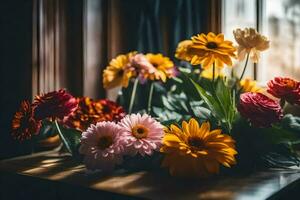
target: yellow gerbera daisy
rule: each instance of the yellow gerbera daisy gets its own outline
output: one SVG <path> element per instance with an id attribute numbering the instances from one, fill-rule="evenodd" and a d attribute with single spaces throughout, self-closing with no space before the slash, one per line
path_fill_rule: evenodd
<path id="1" fill-rule="evenodd" d="M 115 58 L 111 60 L 109 64 L 106 68 L 103 73 L 103 82 L 104 88 L 110 89 L 118 86 L 127 87 L 129 82 L 129 79 L 134 76 L 135 76 L 135 72 L 131 70 L 128 68 L 129 58 L 136 54 L 136 52 L 130 52 L 130 53 L 123 55 L 119 55 Z"/>
<path id="2" fill-rule="evenodd" d="M 155 54 L 149 53 L 145 55 L 148 60 L 154 67 L 156 69 L 154 73 L 149 73 L 143 74 L 144 79 L 145 78 L 149 78 L 151 80 L 161 80 L 165 83 L 166 79 L 172 77 L 174 73 L 174 63 L 167 57 L 165 57 L 161 54 Z"/>
<path id="3" fill-rule="evenodd" d="M 231 57 L 235 57 L 234 53 L 236 50 L 231 41 L 224 40 L 224 35 L 222 34 L 215 35 L 215 34 L 211 32 L 206 35 L 202 33 L 192 37 L 192 41 L 193 43 L 190 48 L 192 48 L 193 54 L 191 61 L 190 61 L 192 65 L 197 65 L 201 64 L 203 68 L 207 69 L 208 68 L 209 68 L 214 62 L 216 67 L 221 67 L 225 64 L 232 66 L 232 62 Z"/>
<path id="4" fill-rule="evenodd" d="M 171 175 L 183 177 L 206 177 L 212 174 L 217 174 L 219 171 L 219 165 L 221 164 L 228 167 L 236 163 L 234 155 L 237 154 L 234 143 L 236 142 L 228 135 L 222 134 L 220 129 L 210 131 L 210 126 L 209 122 L 204 122 L 200 128 L 197 120 L 191 118 L 188 123 L 184 121 L 181 129 L 175 125 L 171 125 L 170 128 L 165 128 L 165 135 L 163 139 L 163 145 L 160 150 L 162 152 L 166 154 L 162 163 L 162 167 L 168 167 Z"/>
<path id="5" fill-rule="evenodd" d="M 176 49 L 175 57 L 181 60 L 187 61 L 191 61 L 192 57 L 192 52 L 191 45 L 194 43 L 190 40 L 183 40 L 185 41 L 181 41 L 178 45 Z"/>
<path id="6" fill-rule="evenodd" d="M 242 89 L 243 92 L 262 92 L 262 88 L 261 88 L 256 85 L 256 81 L 254 81 L 248 78 L 247 78 L 245 79 L 244 79 L 240 81 L 240 85 Z"/>

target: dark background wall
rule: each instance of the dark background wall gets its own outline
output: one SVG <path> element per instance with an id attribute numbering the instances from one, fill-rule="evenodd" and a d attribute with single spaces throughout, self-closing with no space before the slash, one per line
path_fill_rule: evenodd
<path id="1" fill-rule="evenodd" d="M 27 99 L 31 100 L 31 71 L 32 53 L 31 49 L 32 43 L 32 8 L 33 0 L 1 0 L 0 5 L 0 81 L 0 158 L 9 157 L 19 154 L 29 153 L 31 150 L 29 142 L 24 142 L 20 145 L 10 137 L 10 122 L 22 99 Z"/>
<path id="2" fill-rule="evenodd" d="M 31 141 L 18 142 L 12 139 L 10 132 L 11 121 L 14 114 L 18 109 L 20 102 L 25 99 L 31 101 L 33 95 L 50 91 L 60 88 L 65 88 L 75 96 L 81 96 L 83 84 L 83 71 L 82 24 L 83 0 L 0 0 L 0 7 L 0 67 L 1 73 L 0 84 L 1 93 L 0 100 L 0 159 L 28 153 L 37 148 L 32 146 Z M 37 49 L 38 53 L 33 56 L 33 49 Z M 60 73 L 53 74 L 54 67 Z M 58 78 L 63 84 L 55 84 Z M 33 66 L 36 71 L 32 72 Z M 42 17 L 40 12 L 44 12 Z M 35 64 L 32 60 L 36 60 Z"/>

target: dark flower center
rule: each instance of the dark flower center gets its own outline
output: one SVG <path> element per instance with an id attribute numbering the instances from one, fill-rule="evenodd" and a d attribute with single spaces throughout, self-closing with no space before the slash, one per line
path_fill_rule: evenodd
<path id="1" fill-rule="evenodd" d="M 101 138 L 100 136 L 98 143 L 98 147 L 102 150 L 103 150 L 109 147 L 113 144 L 113 140 L 111 136 L 102 136 Z"/>
<path id="2" fill-rule="evenodd" d="M 142 134 L 146 131 L 142 128 L 138 128 L 136 132 L 139 134 Z"/>
<path id="3" fill-rule="evenodd" d="M 144 127 L 146 126 L 140 125 L 136 125 L 136 126 L 132 128 L 132 132 L 133 136 L 139 139 L 144 138 L 146 138 L 148 134 L 149 131 L 148 128 Z"/>
<path id="4" fill-rule="evenodd" d="M 124 71 L 123 69 L 122 69 L 118 71 L 117 76 L 121 77 L 122 75 L 123 77 Z"/>
<path id="5" fill-rule="evenodd" d="M 156 63 L 151 64 L 156 68 L 158 67 L 158 64 Z"/>
<path id="6" fill-rule="evenodd" d="M 188 144 L 193 147 L 197 149 L 203 149 L 205 146 L 203 140 L 199 139 L 201 138 L 196 137 L 192 137 L 188 139 Z"/>
<path id="7" fill-rule="evenodd" d="M 109 106 L 108 105 L 104 105 L 102 109 L 103 113 L 110 113 L 111 110 Z"/>
<path id="8" fill-rule="evenodd" d="M 218 47 L 216 43 L 214 42 L 208 42 L 206 45 L 207 48 L 212 49 L 216 49 Z"/>

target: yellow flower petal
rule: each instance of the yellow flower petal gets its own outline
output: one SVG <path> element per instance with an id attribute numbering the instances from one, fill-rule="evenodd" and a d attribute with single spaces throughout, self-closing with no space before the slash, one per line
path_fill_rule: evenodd
<path id="1" fill-rule="evenodd" d="M 243 92 L 261 92 L 264 90 L 256 85 L 256 81 L 254 81 L 249 78 L 246 78 L 240 81 L 240 87 L 241 87 Z"/>
<path id="2" fill-rule="evenodd" d="M 231 66 L 232 64 L 231 58 L 235 58 L 235 52 L 236 50 L 231 41 L 224 40 L 224 35 L 222 34 L 215 35 L 215 34 L 211 32 L 206 35 L 202 33 L 192 37 L 188 45 L 188 54 L 187 52 L 187 48 L 183 48 L 183 42 L 179 43 L 176 53 L 176 57 L 182 60 L 189 61 L 193 65 L 200 65 L 201 63 L 202 68 L 206 69 L 210 67 L 214 63 L 219 67 L 223 67 L 224 63 Z M 184 43 L 187 45 L 187 42 Z"/>
<path id="3" fill-rule="evenodd" d="M 146 54 L 146 57 L 150 63 L 154 66 L 155 70 L 153 73 L 149 74 L 150 73 L 143 74 L 143 77 L 147 79 L 147 78 L 151 80 L 160 80 L 164 82 L 166 82 L 167 78 L 170 78 L 174 76 L 174 73 L 173 73 L 175 65 L 174 64 L 168 57 L 165 57 L 161 54 L 155 54 L 150 53 Z"/>
<path id="4" fill-rule="evenodd" d="M 111 89 L 109 88 L 119 87 L 117 86 L 127 87 L 130 78 L 135 76 L 136 75 L 127 69 L 127 65 L 129 62 L 129 58 L 135 54 L 137 53 L 135 52 L 131 52 L 125 55 L 118 55 L 116 58 L 112 59 L 107 67 L 103 72 L 103 82 L 104 88 Z"/>
<path id="5" fill-rule="evenodd" d="M 196 176 L 201 177 L 206 177 L 212 174 L 218 173 L 220 164 L 229 167 L 236 163 L 234 156 L 237 154 L 234 144 L 234 140 L 228 135 L 222 134 L 220 129 L 210 131 L 210 126 L 209 122 L 203 122 L 200 127 L 199 124 L 196 120 L 192 118 L 187 122 L 183 121 L 181 129 L 172 124 L 170 129 L 165 129 L 166 133 L 163 140 L 163 145 L 160 151 L 165 154 L 162 164 L 162 167 L 168 167 L 171 175 L 177 176 L 194 177 Z"/>

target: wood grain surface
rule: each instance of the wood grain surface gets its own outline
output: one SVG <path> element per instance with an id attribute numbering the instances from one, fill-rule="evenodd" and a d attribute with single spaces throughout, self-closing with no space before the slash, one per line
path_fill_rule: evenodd
<path id="1" fill-rule="evenodd" d="M 101 199 L 223 199 L 252 199 L 257 200 L 270 198 L 273 199 L 278 199 L 284 195 L 296 195 L 295 192 L 300 184 L 300 172 L 298 169 L 278 170 L 274 169 L 266 171 L 262 171 L 243 175 L 219 176 L 204 180 L 188 180 L 178 179 L 171 177 L 165 172 L 149 172 L 145 171 L 133 172 L 129 172 L 122 170 L 118 170 L 111 174 L 105 174 L 101 172 L 88 172 L 83 165 L 76 163 L 70 156 L 60 154 L 55 150 L 46 152 L 0 161 L 1 181 L 1 190 L 4 191 L 3 187 L 10 185 L 8 189 L 14 188 L 17 192 L 19 187 L 18 182 L 23 185 L 31 184 L 38 188 L 51 188 L 57 193 L 51 199 L 66 196 L 66 193 L 69 191 L 68 197 L 75 196 L 77 197 L 72 199 L 81 199 L 88 196 L 92 197 L 96 196 L 101 197 L 106 197 Z M 53 188 L 53 184 L 59 184 L 62 188 L 56 186 Z M 1 194 L 3 198 L 11 194 Z M 290 192 L 287 188 L 291 188 L 295 191 Z M 27 189 L 33 192 L 38 189 Z M 62 194 L 57 194 L 59 189 Z M 65 186 L 69 189 L 61 189 Z M 292 200 L 295 196 L 289 196 Z"/>

